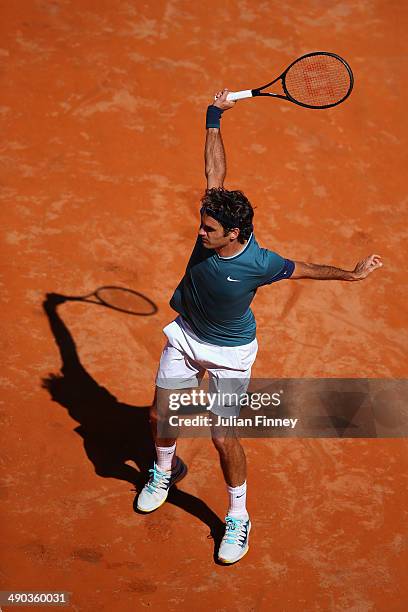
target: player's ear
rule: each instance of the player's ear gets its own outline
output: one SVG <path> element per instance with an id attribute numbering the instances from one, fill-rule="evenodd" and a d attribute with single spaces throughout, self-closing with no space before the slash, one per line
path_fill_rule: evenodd
<path id="1" fill-rule="evenodd" d="M 240 229 L 238 228 L 233 228 L 230 233 L 231 240 L 232 239 L 237 239 L 240 233 Z"/>

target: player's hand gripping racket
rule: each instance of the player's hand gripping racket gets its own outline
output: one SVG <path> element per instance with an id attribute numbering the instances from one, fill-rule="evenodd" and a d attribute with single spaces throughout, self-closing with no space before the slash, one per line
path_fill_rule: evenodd
<path id="1" fill-rule="evenodd" d="M 236 100 L 258 96 L 265 96 L 285 99 L 303 107 L 319 109 L 333 107 L 344 101 L 351 93 L 354 81 L 352 70 L 345 60 L 333 53 L 323 52 L 313 52 L 296 59 L 281 75 L 265 85 L 254 89 L 235 92 L 230 92 L 227 96 L 228 101 Z M 280 93 L 269 93 L 262 91 L 279 81 L 280 80 L 284 94 Z"/>

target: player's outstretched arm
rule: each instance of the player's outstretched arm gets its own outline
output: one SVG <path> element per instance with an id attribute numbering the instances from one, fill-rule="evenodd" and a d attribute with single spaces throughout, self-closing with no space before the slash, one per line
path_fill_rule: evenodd
<path id="1" fill-rule="evenodd" d="M 207 108 L 206 129 L 205 156 L 205 174 L 207 181 L 207 189 L 216 188 L 222 188 L 226 173 L 226 164 L 225 151 L 220 130 L 220 120 L 223 112 L 233 107 L 236 103 L 225 100 L 228 94 L 228 90 L 224 89 L 216 94 L 216 100 Z"/>
<path id="2" fill-rule="evenodd" d="M 330 266 L 295 261 L 295 268 L 293 273 L 289 279 L 302 279 L 333 280 L 356 281 L 364 279 L 375 270 L 383 266 L 380 255 L 373 254 L 357 263 L 353 271 L 349 271 Z"/>

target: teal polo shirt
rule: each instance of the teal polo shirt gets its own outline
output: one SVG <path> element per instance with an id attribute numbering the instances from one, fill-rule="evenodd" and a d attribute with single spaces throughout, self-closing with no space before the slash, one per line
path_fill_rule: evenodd
<path id="1" fill-rule="evenodd" d="M 202 341 L 219 346 L 238 346 L 247 344 L 253 341 L 256 335 L 256 322 L 250 305 L 259 287 L 290 277 L 293 272 L 295 265 L 293 261 L 284 258 L 272 251 L 259 247 L 253 233 L 242 251 L 231 257 L 220 257 L 216 251 L 203 247 L 200 237 L 198 237 L 183 278 L 176 289 L 170 301 L 170 306 L 187 321 L 195 333 Z"/>

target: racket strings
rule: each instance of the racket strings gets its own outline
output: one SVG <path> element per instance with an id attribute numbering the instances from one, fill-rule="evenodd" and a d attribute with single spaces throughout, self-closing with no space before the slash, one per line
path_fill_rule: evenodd
<path id="1" fill-rule="evenodd" d="M 287 91 L 292 98 L 301 103 L 317 107 L 329 105 L 337 103 L 345 97 L 349 91 L 351 84 L 351 79 L 348 71 L 345 65 L 338 59 L 332 56 L 324 55 L 316 55 L 309 57 L 305 57 L 296 62 L 288 71 L 285 76 L 285 84 Z"/>

